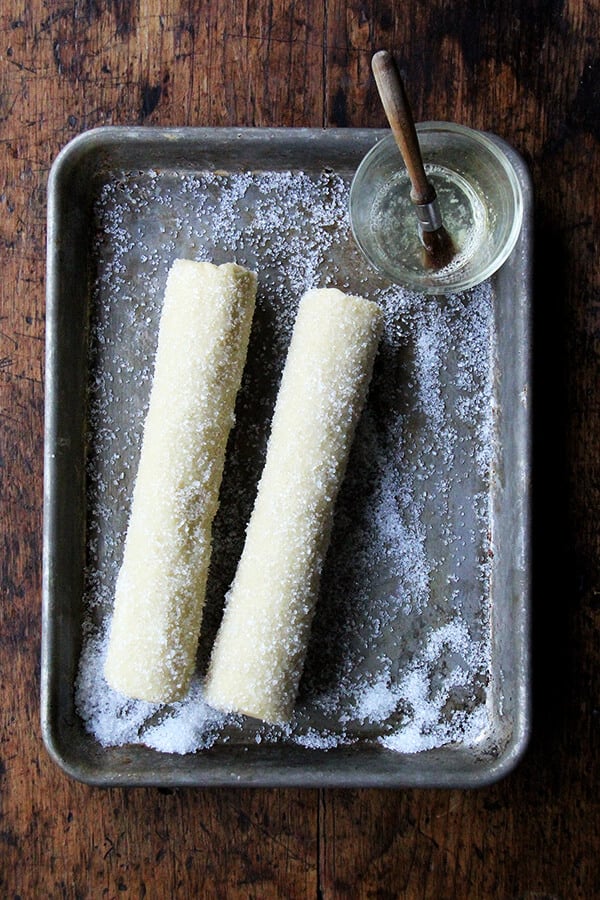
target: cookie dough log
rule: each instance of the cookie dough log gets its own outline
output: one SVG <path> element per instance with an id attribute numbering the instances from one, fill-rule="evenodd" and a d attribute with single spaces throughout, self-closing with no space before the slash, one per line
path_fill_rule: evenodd
<path id="1" fill-rule="evenodd" d="M 345 471 L 354 432 L 367 392 L 381 329 L 382 315 L 377 305 L 360 297 L 348 296 L 335 288 L 310 291 L 301 300 L 275 408 L 265 463 L 238 568 L 228 596 L 224 617 L 214 645 L 205 686 L 206 701 L 218 709 L 243 713 L 270 723 L 284 723 L 291 716 L 302 671 L 321 571 L 331 531 L 335 499 Z"/>
<path id="2" fill-rule="evenodd" d="M 158 702 L 174 702 L 186 693 L 194 669 L 211 549 L 211 527 L 217 509 L 227 441 L 234 419 L 234 408 L 245 361 L 256 293 L 256 275 L 235 264 L 217 265 L 180 259 L 175 261 L 168 275 L 160 324 L 153 380 L 122 563 L 116 585 L 114 610 L 104 673 L 110 686 L 128 697 Z"/>

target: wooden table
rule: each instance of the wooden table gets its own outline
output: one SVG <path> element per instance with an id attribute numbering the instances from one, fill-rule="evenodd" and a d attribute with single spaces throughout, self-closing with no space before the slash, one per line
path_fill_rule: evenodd
<path id="1" fill-rule="evenodd" d="M 0 260 L 0 461 L 2 528 L 0 827 L 1 897 L 296 898 L 591 898 L 600 896 L 599 799 L 599 654 L 600 333 L 599 198 L 600 172 L 600 7 L 589 0 L 478 3 L 273 0 L 269 3 L 93 0 L 4 0 L 0 14 Z M 371 54 L 383 46 L 394 50 L 410 86 L 417 118 L 448 119 L 497 132 L 521 150 L 530 165 L 536 189 L 534 524 L 534 729 L 529 752 L 516 771 L 503 781 L 481 791 L 275 790 L 97 790 L 72 782 L 52 764 L 42 744 L 38 719 L 41 563 L 46 179 L 51 161 L 72 136 L 94 126 L 109 124 L 305 126 L 383 126 L 384 120 L 369 71 Z"/>

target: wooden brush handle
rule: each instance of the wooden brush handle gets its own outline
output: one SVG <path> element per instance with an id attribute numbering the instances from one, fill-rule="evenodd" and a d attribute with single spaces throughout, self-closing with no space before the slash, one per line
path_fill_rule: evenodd
<path id="1" fill-rule="evenodd" d="M 412 199 L 414 203 L 421 204 L 431 203 L 435 196 L 435 192 L 427 180 L 414 121 L 403 83 L 394 59 L 388 51 L 380 50 L 372 57 L 372 69 L 383 106 L 395 139 L 406 164 L 412 187 Z"/>

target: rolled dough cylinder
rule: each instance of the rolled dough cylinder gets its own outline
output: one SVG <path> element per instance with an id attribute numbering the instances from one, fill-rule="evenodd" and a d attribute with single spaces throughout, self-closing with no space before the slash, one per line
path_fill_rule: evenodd
<path id="1" fill-rule="evenodd" d="M 128 697 L 167 703 L 181 698 L 186 692 L 194 669 L 211 549 L 211 527 L 217 509 L 227 441 L 234 419 L 234 406 L 244 367 L 256 293 L 256 275 L 235 264 L 216 265 L 180 259 L 175 261 L 168 276 L 160 324 L 154 374 L 122 564 L 116 584 L 115 603 L 104 673 L 110 686 Z"/>
<path id="2" fill-rule="evenodd" d="M 243 713 L 271 723 L 283 723 L 291 717 L 301 675 L 323 561 L 329 541 L 336 495 L 342 481 L 355 428 L 367 393 L 383 319 L 378 305 L 359 297 L 348 296 L 335 289 L 309 291 L 301 300 L 275 408 L 264 467 L 240 562 L 228 597 L 224 617 L 215 642 L 205 686 L 206 700 L 216 708 Z"/>

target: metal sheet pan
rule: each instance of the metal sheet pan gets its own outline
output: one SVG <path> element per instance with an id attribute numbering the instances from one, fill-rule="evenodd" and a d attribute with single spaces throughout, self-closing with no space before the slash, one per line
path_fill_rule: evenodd
<path id="1" fill-rule="evenodd" d="M 367 269 L 352 243 L 345 215 L 334 215 L 361 157 L 386 132 L 354 129 L 170 129 L 104 128 L 86 133 L 67 146 L 54 163 L 49 182 L 48 225 L 43 615 L 41 712 L 44 740 L 52 757 L 69 775 L 93 785 L 227 786 L 481 786 L 509 773 L 526 747 L 529 729 L 529 539 L 531 188 L 527 169 L 513 149 L 500 142 L 518 172 L 525 199 L 524 225 L 515 252 L 488 285 L 490 333 L 481 370 L 491 393 L 485 411 L 451 422 L 462 453 L 438 453 L 427 471 L 416 466 L 428 439 L 411 393 L 415 388 L 415 350 L 428 308 L 409 295 L 401 301 L 405 340 L 400 349 L 391 345 L 380 369 L 370 415 L 377 431 L 378 408 L 405 412 L 402 463 L 406 472 L 420 472 L 421 512 L 428 521 L 444 514 L 460 543 L 462 570 L 455 569 L 457 547 L 433 532 L 423 545 L 430 556 L 426 599 L 414 616 L 406 603 L 401 617 L 383 627 L 377 651 L 398 662 L 385 674 L 401 704 L 403 670 L 450 616 L 446 591 L 450 581 L 463 625 L 487 647 L 463 707 L 485 717 L 476 738 L 463 732 L 416 748 L 381 740 L 393 727 L 363 713 L 331 747 L 286 735 L 267 735 L 242 722 L 196 753 L 170 754 L 139 744 L 104 746 L 86 727 L 76 705 L 75 689 L 86 621 L 106 617 L 110 604 L 110 578 L 93 557 L 117 553 L 125 526 L 136 450 L 129 433 L 139 431 L 150 379 L 135 375 L 138 361 L 151 359 L 165 267 L 176 254 L 222 261 L 233 256 L 258 269 L 266 297 L 256 325 L 255 351 L 263 346 L 248 376 L 262 400 L 248 412 L 258 422 L 253 446 L 240 445 L 229 491 L 251 499 L 279 369 L 264 365 L 265 342 L 271 341 L 277 364 L 283 359 L 286 330 L 278 325 L 293 318 L 286 300 L 311 276 L 373 297 L 390 295 L 390 287 Z M 338 575 L 348 561 L 337 547 L 348 536 L 333 536 L 331 570 L 324 575 L 326 599 L 316 617 L 300 708 L 304 735 L 333 728 L 331 721 L 319 721 L 310 693 L 335 672 L 335 660 L 324 663 L 319 642 L 342 622 L 348 634 L 368 627 L 368 604 L 360 628 L 350 617 Z M 270 209 L 281 235 L 282 211 L 277 176 L 290 212 L 290 178 L 305 179 L 289 231 L 295 267 L 263 238 Z M 439 359 L 437 400 L 445 410 L 457 406 L 457 353 L 449 335 L 446 359 Z M 109 440 L 97 419 L 98 395 L 106 396 L 108 387 L 130 404 Z M 225 229 L 219 192 L 238 186 L 241 177 L 245 187 L 228 211 L 237 210 L 238 220 Z M 430 299 L 452 325 L 475 300 L 467 294 L 446 308 L 439 298 Z M 98 491 L 109 461 L 126 457 L 132 447 L 127 470 Z M 470 478 L 470 444 L 487 459 L 480 481 Z M 149 295 L 121 320 L 132 281 Z M 256 226 L 258 196 L 264 221 L 261 247 L 244 238 Z M 433 676 L 438 693 L 454 663 L 441 657 Z M 359 519 L 365 498 L 359 490 L 342 501 Z M 391 571 L 380 571 L 372 601 L 389 588 Z M 314 190 L 330 196 L 328 222 L 321 217 Z M 375 655 L 362 655 L 363 684 Z M 457 698 L 453 694 L 443 715 L 457 716 Z M 246 513 L 243 499 L 236 508 L 240 535 Z M 121 195 L 119 221 L 111 219 L 113 201 Z M 217 594 L 231 574 L 228 570 L 214 581 Z M 308 275 L 296 264 L 304 246 Z M 484 527 L 471 511 L 484 504 Z M 209 614 L 205 647 L 216 627 Z M 397 490 L 412 490 L 408 474 Z M 367 434 L 357 461 L 369 451 Z M 322 228 L 318 242 L 312 241 L 312 228 Z"/>

